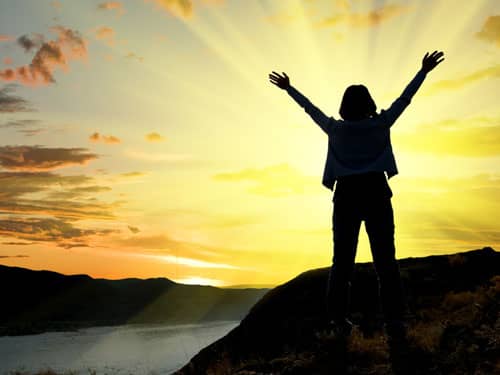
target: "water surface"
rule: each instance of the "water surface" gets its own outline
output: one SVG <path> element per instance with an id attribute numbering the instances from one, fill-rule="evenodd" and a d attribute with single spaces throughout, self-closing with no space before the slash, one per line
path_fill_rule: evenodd
<path id="1" fill-rule="evenodd" d="M 129 325 L 113 327 L 95 327 L 72 332 L 54 332 L 24 336 L 0 336 L 0 374 L 9 374 L 12 370 L 35 371 L 48 368 L 62 372 L 70 370 L 78 371 L 82 374 L 89 374 L 88 369 L 94 370 L 99 374 L 119 375 L 126 374 L 169 374 L 186 364 L 198 351 L 226 334 L 240 323 L 236 321 L 170 326 L 166 325 Z"/>

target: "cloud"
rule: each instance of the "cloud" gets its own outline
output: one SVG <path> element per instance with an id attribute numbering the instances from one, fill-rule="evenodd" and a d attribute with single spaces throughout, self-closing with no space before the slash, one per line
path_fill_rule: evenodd
<path id="1" fill-rule="evenodd" d="M 107 11 L 115 11 L 118 16 L 121 16 L 125 11 L 125 10 L 122 3 L 121 2 L 113 1 L 108 1 L 110 2 L 106 2 L 100 3 L 97 7 L 97 9 Z"/>
<path id="2" fill-rule="evenodd" d="M 90 246 L 94 241 L 103 236 L 107 236 L 118 232 L 117 230 L 103 229 L 101 225 L 96 228 L 83 229 L 76 226 L 76 222 L 83 220 L 92 222 L 99 221 L 116 219 L 112 211 L 120 206 L 120 202 L 102 202 L 102 193 L 111 191 L 110 187 L 97 185 L 93 178 L 82 175 L 65 176 L 49 172 L 0 172 L 0 236 L 13 238 L 20 240 L 35 242 L 51 242 L 61 247 L 68 248 L 79 246 Z M 28 245 L 32 243 L 13 241 L 7 244 Z M 94 198 L 97 194 L 101 199 Z"/>
<path id="3" fill-rule="evenodd" d="M 14 39 L 14 37 L 9 35 L 1 34 L 0 35 L 0 42 L 10 41 Z"/>
<path id="4" fill-rule="evenodd" d="M 95 28 L 96 39 L 104 41 L 107 45 L 113 46 L 115 42 L 115 32 L 111 27 L 103 26 L 96 29 Z"/>
<path id="5" fill-rule="evenodd" d="M 478 70 L 463 76 L 448 80 L 442 80 L 432 84 L 429 88 L 425 89 L 425 93 L 429 94 L 433 94 L 437 92 L 449 90 L 456 90 L 470 84 L 483 79 L 490 78 L 496 78 L 500 77 L 500 64 L 490 67 Z"/>
<path id="6" fill-rule="evenodd" d="M 249 181 L 255 184 L 248 191 L 252 193 L 267 196 L 281 196 L 293 194 L 303 194 L 317 191 L 318 177 L 307 176 L 285 163 L 277 165 L 265 167 L 260 169 L 254 168 L 249 168 L 236 172 L 224 173 L 220 173 L 213 176 L 214 179 L 220 181 Z"/>
<path id="7" fill-rule="evenodd" d="M 35 243 L 33 242 L 26 242 L 12 241 L 8 241 L 6 242 L 5 242 L 0 243 L 4 245 L 15 246 L 20 246 L 31 245 Z"/>
<path id="8" fill-rule="evenodd" d="M 143 62 L 144 58 L 135 54 L 136 53 L 130 52 L 126 55 L 125 54 L 125 58 L 130 59 L 134 59 L 140 62 Z"/>
<path id="9" fill-rule="evenodd" d="M 39 128 L 40 120 L 30 119 L 20 119 L 18 120 L 9 120 L 1 125 L 0 123 L 0 128 L 7 129 L 16 129 L 17 132 L 25 135 L 26 136 L 34 136 L 40 134 L 48 129 L 40 127 Z"/>
<path id="10" fill-rule="evenodd" d="M 83 229 L 77 228 L 71 223 L 61 219 L 45 218 L 28 218 L 20 219 L 15 217 L 11 217 L 6 220 L 0 218 L 0 236 L 5 236 L 14 237 L 18 239 L 31 241 L 52 242 L 56 243 L 60 247 L 66 248 L 81 247 L 88 247 L 87 241 L 88 237 L 105 235 L 114 232 L 108 229 L 98 230 Z"/>
<path id="11" fill-rule="evenodd" d="M 3 60 L 4 65 L 11 65 L 13 62 L 12 58 L 10 57 L 5 57 Z"/>
<path id="12" fill-rule="evenodd" d="M 155 5 L 156 9 L 164 11 L 172 16 L 187 20 L 192 18 L 194 14 L 195 6 L 196 1 L 190 0 L 143 0 L 147 3 L 152 3 Z M 225 0 L 199 0 L 198 3 L 205 5 L 221 5 Z"/>
<path id="13" fill-rule="evenodd" d="M 6 81 L 17 81 L 28 86 L 38 86 L 50 84 L 55 82 L 53 74 L 55 70 L 59 69 L 68 70 L 68 63 L 72 60 L 84 59 L 87 55 L 87 43 L 82 37 L 78 31 L 73 30 L 60 26 L 56 26 L 49 29 L 58 35 L 57 39 L 47 41 L 39 34 L 30 37 L 26 35 L 19 37 L 17 41 L 20 46 L 27 52 L 36 49 L 36 52 L 30 64 L 11 69 L 0 70 L 0 79 Z"/>
<path id="14" fill-rule="evenodd" d="M 408 5 L 393 4 L 389 4 L 379 8 L 363 13 L 352 12 L 350 8 L 345 6 L 340 8 L 344 12 L 323 19 L 315 23 L 315 27 L 331 27 L 342 23 L 347 24 L 353 27 L 362 28 L 377 26 L 388 20 L 405 13 L 411 9 Z"/>
<path id="15" fill-rule="evenodd" d="M 121 173 L 120 176 L 128 178 L 133 177 L 140 177 L 146 175 L 146 173 L 137 171 L 133 171 L 131 172 Z"/>
<path id="16" fill-rule="evenodd" d="M 191 18 L 193 14 L 193 4 L 191 0 L 145 0 L 146 3 L 151 3 L 151 2 L 155 4 L 157 9 L 163 10 L 176 17 L 187 19 Z"/>
<path id="17" fill-rule="evenodd" d="M 498 213 L 500 209 L 500 174 L 480 174 L 469 176 L 452 178 L 448 177 L 399 177 L 395 184 L 397 192 L 394 197 L 399 208 L 398 219 L 401 237 L 406 237 L 405 251 L 410 254 L 415 250 L 422 252 L 423 248 L 431 252 L 442 251 L 445 246 L 454 250 L 489 246 L 496 247 L 500 246 L 500 233 L 498 229 Z M 413 250 L 409 248 L 413 245 L 418 246 Z"/>
<path id="18" fill-rule="evenodd" d="M 496 44 L 497 47 L 500 47 L 500 15 L 494 15 L 496 16 L 491 16 L 487 18 L 481 30 L 475 34 L 476 37 L 490 43 Z"/>
<path id="19" fill-rule="evenodd" d="M 54 8 L 60 10 L 62 7 L 62 3 L 60 1 L 56 0 L 52 1 L 51 1 L 50 5 Z"/>
<path id="20" fill-rule="evenodd" d="M 64 176 L 49 172 L 0 172 L 0 214 L 6 214 L 54 216 L 74 220 L 86 219 L 107 220 L 115 218 L 112 212 L 120 204 L 116 202 L 106 203 L 92 198 L 92 194 L 110 191 L 110 187 L 98 186 L 92 178 L 82 175 Z"/>
<path id="21" fill-rule="evenodd" d="M 0 259 L 13 258 L 28 258 L 29 256 L 30 255 L 25 255 L 22 254 L 18 255 L 0 255 Z M 11 243 L 2 243 L 5 244 L 13 244 Z"/>
<path id="22" fill-rule="evenodd" d="M 135 234 L 140 232 L 140 229 L 136 227 L 132 226 L 128 225 L 130 226 L 127 226 L 130 231 Z"/>
<path id="23" fill-rule="evenodd" d="M 117 144 L 121 143 L 121 141 L 118 137 L 111 135 L 101 135 L 100 133 L 96 132 L 89 136 L 89 140 L 92 142 L 96 143 L 101 142 L 108 144 Z"/>
<path id="24" fill-rule="evenodd" d="M 89 153 L 85 148 L 47 148 L 40 146 L 0 146 L 0 166 L 7 170 L 18 171 L 47 171 L 70 166 L 87 164 L 88 162 L 97 158 L 97 154 Z"/>
<path id="25" fill-rule="evenodd" d="M 17 44 L 23 48 L 25 52 L 31 52 L 31 50 L 40 48 L 43 45 L 44 39 L 43 35 L 41 34 L 36 33 L 31 36 L 25 35 L 20 36 L 17 40 Z"/>
<path id="26" fill-rule="evenodd" d="M 440 155 L 445 155 L 475 157 L 483 157 L 500 156 L 500 118 L 476 117 L 462 119 L 449 119 L 432 123 L 424 124 L 419 125 L 415 131 L 410 133 L 395 133 L 392 135 L 394 144 L 401 150 Z"/>
<path id="27" fill-rule="evenodd" d="M 5 86 L 0 89 L 0 113 L 28 112 L 33 110 L 31 107 L 29 102 L 23 98 L 13 94 L 14 90 L 15 92 L 16 85 L 10 84 Z"/>
<path id="28" fill-rule="evenodd" d="M 165 138 L 158 133 L 154 132 L 147 134 L 145 137 L 147 141 L 152 142 L 161 142 L 165 140 Z"/>

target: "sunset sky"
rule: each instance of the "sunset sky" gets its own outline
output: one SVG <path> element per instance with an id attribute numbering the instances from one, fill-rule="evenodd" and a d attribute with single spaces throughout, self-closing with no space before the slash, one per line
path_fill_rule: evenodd
<path id="1" fill-rule="evenodd" d="M 365 83 L 380 109 L 386 109 L 418 71 L 425 52 L 444 50 L 446 60 L 429 74 L 414 99 L 392 129 L 392 142 L 400 174 L 390 179 L 395 213 L 397 258 L 453 253 L 488 246 L 500 249 L 500 0 L 413 0 L 409 1 L 321 0 L 144 0 L 102 1 L 0 0 L 0 264 L 117 279 L 129 277 L 166 277 L 179 282 L 218 285 L 278 285 L 308 269 L 329 266 L 332 256 L 332 192 L 320 184 L 327 148 L 327 136 L 290 97 L 267 80 L 270 71 L 286 72 L 292 84 L 328 115 L 337 118 L 341 97 L 348 84 Z M 372 261 L 363 226 L 356 261 Z"/>

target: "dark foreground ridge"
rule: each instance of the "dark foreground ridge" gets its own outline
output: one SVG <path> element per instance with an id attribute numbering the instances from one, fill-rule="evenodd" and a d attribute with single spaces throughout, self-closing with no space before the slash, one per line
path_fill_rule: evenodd
<path id="1" fill-rule="evenodd" d="M 0 265 L 0 284 L 2 288 L 0 315 L 0 335 L 14 335 L 40 333 L 45 331 L 66 330 L 97 326 L 143 323 L 155 323 L 178 324 L 226 320 L 241 320 L 252 306 L 269 289 L 227 289 L 205 286 L 179 284 L 165 278 L 109 280 L 92 278 L 86 275 L 65 275 L 48 271 L 35 271 L 27 269 Z"/>
<path id="2" fill-rule="evenodd" d="M 409 328 L 407 349 L 402 360 L 391 350 L 383 333 L 379 308 L 376 276 L 371 263 L 357 263 L 352 287 L 352 319 L 358 326 L 348 340 L 342 341 L 321 331 L 321 317 L 323 297 L 329 268 L 310 270 L 268 292 L 250 311 L 240 324 L 224 337 L 202 350 L 175 374 L 179 375 L 218 374 L 246 375 L 267 374 L 421 374 L 489 374 L 500 373 L 500 253 L 486 246 L 486 248 L 456 254 L 403 259 L 399 261 L 409 309 Z"/>

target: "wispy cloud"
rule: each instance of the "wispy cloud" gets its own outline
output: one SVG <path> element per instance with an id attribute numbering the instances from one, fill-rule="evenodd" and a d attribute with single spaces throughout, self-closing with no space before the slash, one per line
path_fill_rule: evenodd
<path id="1" fill-rule="evenodd" d="M 116 219 L 112 212 L 120 206 L 119 202 L 102 202 L 102 194 L 111 191 L 110 187 L 98 185 L 94 179 L 83 175 L 65 176 L 48 172 L 0 172 L 0 236 L 26 241 L 52 243 L 60 247 L 69 248 L 79 246 L 87 246 L 97 239 L 116 233 L 116 230 L 105 229 L 100 226 L 93 228 L 79 228 L 76 223 L 82 220 L 89 222 Z M 10 245 L 29 245 L 29 242 L 10 241 Z"/>
<path id="2" fill-rule="evenodd" d="M 58 35 L 57 39 L 45 41 L 43 36 L 39 34 L 35 34 L 31 36 L 25 35 L 18 38 L 17 43 L 27 52 L 36 49 L 36 52 L 29 65 L 25 65 L 12 69 L 11 68 L 0 70 L 0 80 L 9 81 L 17 81 L 28 86 L 38 86 L 50 84 L 55 82 L 53 74 L 58 69 L 67 70 L 69 61 L 73 60 L 84 59 L 87 55 L 87 43 L 83 38 L 78 31 L 73 30 L 60 26 L 56 26 L 49 29 Z"/>
<path id="3" fill-rule="evenodd" d="M 17 132 L 29 137 L 37 135 L 47 130 L 47 128 L 40 126 L 41 122 L 40 120 L 32 119 L 20 119 L 18 120 L 8 120 L 7 122 L 0 124 L 0 129 L 15 129 Z"/>
<path id="4" fill-rule="evenodd" d="M 143 62 L 144 58 L 132 52 L 130 52 L 125 55 L 125 58 L 140 61 L 138 62 Z"/>
<path id="5" fill-rule="evenodd" d="M 106 26 L 102 26 L 95 29 L 95 31 L 96 39 L 101 40 L 110 46 L 113 46 L 115 43 L 115 32 L 113 28 Z"/>
<path id="6" fill-rule="evenodd" d="M 158 10 L 164 11 L 169 14 L 175 17 L 181 18 L 187 20 L 192 18 L 194 14 L 196 1 L 190 0 L 143 0 L 147 3 L 153 3 Z M 222 4 L 225 0 L 198 0 L 198 3 L 208 5 L 218 5 Z"/>
<path id="7" fill-rule="evenodd" d="M 52 242 L 63 248 L 84 247 L 88 246 L 86 239 L 91 236 L 105 235 L 114 232 L 108 229 L 100 230 L 79 229 L 69 222 L 61 219 L 43 218 L 30 218 L 20 219 L 15 217 L 11 217 L 6 220 L 0 219 L 0 236 L 10 236 L 25 240 L 31 241 Z"/>
<path id="8" fill-rule="evenodd" d="M 115 218 L 112 212 L 120 204 L 113 202 L 107 203 L 92 198 L 92 194 L 110 191 L 110 187 L 98 186 L 92 178 L 82 175 L 64 176 L 49 172 L 0 172 L 0 213 L 8 213 L 13 214 L 53 216 L 74 220 L 85 219 L 107 220 Z"/>
<path id="9" fill-rule="evenodd" d="M 248 191 L 255 194 L 270 196 L 281 196 L 293 194 L 301 194 L 315 192 L 318 184 L 318 177 L 308 176 L 304 175 L 296 169 L 285 163 L 277 165 L 260 168 L 249 168 L 236 172 L 220 173 L 213 176 L 214 179 L 220 181 L 249 181 L 255 184 Z"/>
<path id="10" fill-rule="evenodd" d="M 50 4 L 53 8 L 58 9 L 58 10 L 62 8 L 62 4 L 61 2 L 57 0 L 54 0 L 50 2 Z"/>
<path id="11" fill-rule="evenodd" d="M 136 227 L 128 225 L 129 226 L 127 226 L 130 231 L 135 234 L 139 233 L 140 231 L 140 229 Z"/>
<path id="12" fill-rule="evenodd" d="M 89 140 L 94 143 L 97 143 L 102 142 L 108 144 L 117 144 L 121 143 L 121 141 L 118 137 L 111 135 L 102 135 L 98 132 L 95 132 L 89 136 Z"/>
<path id="13" fill-rule="evenodd" d="M 122 3 L 121 2 L 113 1 L 107 1 L 109 2 L 104 2 L 99 4 L 96 9 L 107 11 L 113 11 L 119 16 L 124 15 L 122 14 L 126 11 L 125 10 Z"/>
<path id="14" fill-rule="evenodd" d="M 498 47 L 500 47 L 500 15 L 494 15 L 496 16 L 491 16 L 486 19 L 483 25 L 481 30 L 475 34 L 478 38 L 487 42 L 495 44 Z"/>
<path id="15" fill-rule="evenodd" d="M 476 157 L 483 157 L 500 156 L 500 118 L 478 117 L 458 119 L 449 119 L 427 124 L 420 124 L 414 132 L 396 133 L 393 134 L 394 144 L 406 151 L 410 151 L 422 153 L 428 153 L 438 155 L 446 155 Z"/>
<path id="16" fill-rule="evenodd" d="M 5 169 L 15 171 L 47 171 L 70 166 L 85 164 L 92 160 L 96 159 L 98 156 L 83 148 L 47 148 L 40 146 L 0 146 L 0 166 Z"/>
<path id="17" fill-rule="evenodd" d="M 18 255 L 0 255 L 0 259 L 13 258 L 27 258 L 30 256 L 28 255 L 20 254 Z M 8 243 L 2 243 L 5 244 L 10 244 Z"/>
<path id="18" fill-rule="evenodd" d="M 28 112 L 33 110 L 30 103 L 25 99 L 19 96 L 13 94 L 17 85 L 11 84 L 5 86 L 0 89 L 0 113 Z"/>
<path id="19" fill-rule="evenodd" d="M 141 177 L 147 174 L 144 172 L 137 171 L 133 171 L 131 172 L 121 173 L 120 176 L 128 178 L 133 177 Z"/>
<path id="20" fill-rule="evenodd" d="M 150 133 L 147 133 L 145 137 L 147 141 L 152 142 L 161 142 L 165 140 L 165 138 L 158 133 L 154 132 Z"/>
<path id="21" fill-rule="evenodd" d="M 10 35 L 0 34 L 0 42 L 4 42 L 13 40 L 14 38 L 14 37 Z"/>
<path id="22" fill-rule="evenodd" d="M 465 75 L 463 75 L 453 79 L 439 81 L 433 84 L 423 91 L 428 94 L 432 94 L 443 91 L 450 90 L 456 90 L 461 88 L 469 84 L 482 80 L 489 78 L 500 78 L 500 64 L 490 67 L 477 70 Z"/>

